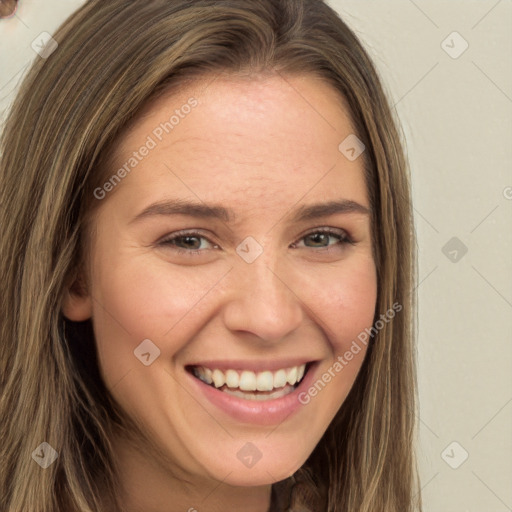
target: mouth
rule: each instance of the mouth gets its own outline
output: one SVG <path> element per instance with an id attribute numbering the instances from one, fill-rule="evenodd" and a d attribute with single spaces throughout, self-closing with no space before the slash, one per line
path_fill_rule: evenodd
<path id="1" fill-rule="evenodd" d="M 204 384 L 220 392 L 243 400 L 258 401 L 270 401 L 284 397 L 295 391 L 304 379 L 313 363 L 310 362 L 294 366 L 272 370 L 254 371 L 250 370 L 209 368 L 201 365 L 187 366 L 186 370 L 195 378 L 199 380 Z"/>
<path id="2" fill-rule="evenodd" d="M 273 360 L 264 361 L 236 360 L 202 361 L 185 367 L 189 392 L 209 414 L 222 424 L 225 418 L 247 425 L 267 427 L 278 425 L 285 421 L 296 421 L 298 414 L 301 422 L 307 422 L 307 416 L 304 412 L 304 405 L 299 396 L 312 385 L 320 370 L 320 359 L 312 360 L 295 358 L 281 361 Z M 307 414 L 311 414 L 310 408 Z"/>

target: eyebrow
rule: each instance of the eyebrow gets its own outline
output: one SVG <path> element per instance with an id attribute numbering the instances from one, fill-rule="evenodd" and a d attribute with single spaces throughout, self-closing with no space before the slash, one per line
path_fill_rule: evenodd
<path id="1" fill-rule="evenodd" d="M 227 223 L 235 221 L 237 217 L 232 209 L 216 204 L 209 204 L 183 199 L 174 199 L 156 202 L 148 206 L 131 220 L 130 223 L 137 222 L 150 217 L 159 216 L 163 216 L 184 215 L 200 219 L 214 219 L 223 221 Z M 336 214 L 360 214 L 369 215 L 372 211 L 364 205 L 351 200 L 343 199 L 309 205 L 303 205 L 294 211 L 291 222 L 302 222 L 316 219 Z"/>

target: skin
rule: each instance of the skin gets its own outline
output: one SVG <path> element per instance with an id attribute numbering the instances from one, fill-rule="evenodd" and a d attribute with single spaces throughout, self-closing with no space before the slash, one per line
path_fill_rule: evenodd
<path id="1" fill-rule="evenodd" d="M 236 421 L 197 393 L 184 366 L 190 363 L 214 359 L 271 361 L 300 356 L 318 362 L 315 381 L 331 368 L 337 357 L 343 355 L 360 332 L 372 326 L 377 294 L 377 278 L 373 259 L 369 214 L 340 213 L 300 223 L 289 220 L 298 206 L 347 198 L 369 208 L 361 157 L 352 162 L 339 153 L 338 144 L 354 131 L 338 92 L 316 77 L 271 75 L 244 79 L 229 76 L 192 84 L 178 94 L 167 95 L 150 104 L 117 146 L 112 174 L 145 142 L 154 129 L 193 96 L 199 104 L 102 200 L 94 218 L 85 294 L 79 296 L 71 288 L 63 304 L 63 312 L 70 320 L 81 321 L 92 317 L 102 375 L 113 396 L 145 434 L 131 444 L 122 434 L 113 439 L 121 476 L 125 510 L 210 512 L 241 509 L 251 512 L 264 512 L 269 508 L 271 484 L 292 475 L 307 459 L 350 391 L 366 353 L 365 346 L 321 392 L 278 425 L 264 426 Z M 157 215 L 131 222 L 148 204 L 168 198 L 183 198 L 231 207 L 238 217 L 235 222 L 190 217 Z M 133 353 L 143 339 L 151 339 L 161 354 L 149 367 L 142 364 Z M 235 250 L 250 235 L 263 247 L 263 253 L 249 265 Z M 242 465 L 236 454 L 249 441 L 263 454 L 251 469 Z M 305 237 L 323 227 L 346 231 L 355 243 L 341 245 L 335 236 Z M 159 242 L 182 230 L 201 231 L 201 238 L 164 245 Z M 201 250 L 200 255 L 178 254 L 176 248 Z"/>

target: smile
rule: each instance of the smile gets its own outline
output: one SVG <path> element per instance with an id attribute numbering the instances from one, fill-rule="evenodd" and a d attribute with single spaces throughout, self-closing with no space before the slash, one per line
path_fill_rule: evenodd
<path id="1" fill-rule="evenodd" d="M 238 370 L 230 369 L 224 370 L 216 369 L 212 369 L 202 366 L 196 366 L 192 368 L 193 375 L 205 383 L 220 390 L 225 393 L 248 400 L 272 400 L 285 396 L 293 391 L 302 380 L 306 370 L 306 364 L 285 368 L 275 371 L 265 370 L 267 371 L 256 372 L 249 370 Z"/>
<path id="2" fill-rule="evenodd" d="M 222 419 L 225 415 L 242 423 L 256 425 L 276 425 L 286 420 L 291 420 L 304 406 L 298 398 L 301 392 L 309 387 L 318 372 L 319 360 L 310 360 L 306 363 L 303 358 L 302 361 L 265 362 L 204 362 L 185 366 L 190 391 L 210 414 Z"/>

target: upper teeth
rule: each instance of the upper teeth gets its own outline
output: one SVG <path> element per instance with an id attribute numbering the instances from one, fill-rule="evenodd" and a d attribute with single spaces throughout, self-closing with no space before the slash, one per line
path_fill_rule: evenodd
<path id="1" fill-rule="evenodd" d="M 217 369 L 212 370 L 201 366 L 194 367 L 194 374 L 200 379 L 208 384 L 213 384 L 217 389 L 226 384 L 229 388 L 238 388 L 245 391 L 271 391 L 275 388 L 281 388 L 288 384 L 293 385 L 298 382 L 303 378 L 305 371 L 305 364 L 285 369 L 281 369 L 274 372 L 266 371 L 256 373 L 248 370 L 241 371 L 229 369 L 225 371 Z"/>

